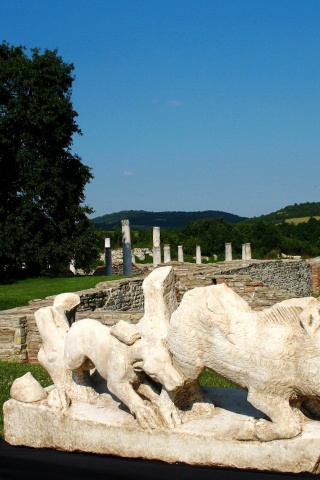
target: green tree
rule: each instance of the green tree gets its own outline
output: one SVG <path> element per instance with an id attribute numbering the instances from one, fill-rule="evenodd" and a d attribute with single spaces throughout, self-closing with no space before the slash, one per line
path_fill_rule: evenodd
<path id="1" fill-rule="evenodd" d="M 31 274 L 60 271 L 66 267 L 71 259 L 75 258 L 77 267 L 86 269 L 97 254 L 96 235 L 87 217 L 92 211 L 89 207 L 83 206 L 85 186 L 92 177 L 89 167 L 85 166 L 78 155 L 72 153 L 72 136 L 81 132 L 75 120 L 77 115 L 72 106 L 71 98 L 74 68 L 72 64 L 65 63 L 56 51 L 45 50 L 42 54 L 36 47 L 29 56 L 23 46 L 14 47 L 5 42 L 0 45 L 0 272 L 19 271 L 24 263 Z"/>

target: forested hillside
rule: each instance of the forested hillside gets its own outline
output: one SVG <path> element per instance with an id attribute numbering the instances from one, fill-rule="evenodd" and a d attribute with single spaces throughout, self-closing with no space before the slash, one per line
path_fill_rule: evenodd
<path id="1" fill-rule="evenodd" d="M 226 218 L 210 218 L 209 214 L 215 215 L 223 213 L 210 211 L 204 212 L 146 212 L 126 211 L 95 219 L 94 226 L 106 227 L 100 231 L 102 245 L 104 236 L 111 237 L 113 248 L 121 246 L 121 219 L 130 218 L 131 228 L 132 245 L 138 247 L 152 247 L 152 226 L 161 226 L 161 244 L 170 244 L 173 259 L 177 258 L 177 245 L 183 245 L 184 253 L 191 258 L 195 255 L 196 245 L 200 245 L 203 255 L 213 258 L 215 254 L 219 260 L 224 260 L 225 242 L 232 242 L 234 258 L 241 258 L 242 243 L 251 242 L 253 258 L 261 259 L 276 258 L 282 253 L 289 255 L 301 255 L 306 258 L 320 256 L 320 221 L 313 217 L 320 215 L 320 203 L 307 203 L 285 207 L 277 212 L 257 218 L 246 219 L 242 221 L 236 215 L 228 214 Z M 286 221 L 298 217 L 311 217 L 307 222 L 295 224 Z M 110 223 L 105 224 L 100 220 L 109 217 Z M 143 224 L 134 224 L 139 219 L 143 219 Z M 195 221 L 189 220 L 196 217 Z M 175 227 L 182 224 L 181 228 Z M 174 229 L 169 227 L 175 225 Z M 148 221 L 150 225 L 145 225 Z"/>
<path id="2" fill-rule="evenodd" d="M 161 244 L 170 244 L 173 259 L 177 258 L 177 245 L 183 245 L 184 253 L 191 256 L 195 256 L 196 245 L 200 245 L 203 255 L 210 257 L 217 255 L 219 260 L 224 260 L 225 242 L 232 242 L 234 258 L 241 258 L 242 243 L 251 242 L 253 259 L 269 259 L 276 258 L 282 253 L 289 255 L 301 255 L 306 258 L 320 256 L 320 220 L 311 217 L 308 222 L 298 224 L 288 223 L 284 221 L 277 224 L 259 219 L 254 221 L 231 224 L 222 219 L 207 219 L 190 222 L 184 229 L 173 229 L 161 230 Z M 152 248 L 152 227 L 142 230 L 131 230 L 132 247 L 147 247 Z M 104 236 L 110 236 L 113 248 L 121 247 L 121 228 L 117 227 L 108 232 L 100 231 L 102 246 Z"/>
<path id="3" fill-rule="evenodd" d="M 230 213 L 210 210 L 199 212 L 184 212 L 180 211 L 162 212 L 132 211 L 123 211 L 102 216 L 92 219 L 92 222 L 95 227 L 100 230 L 111 230 L 115 227 L 121 225 L 121 220 L 125 219 L 129 219 L 131 228 L 135 230 L 139 230 L 155 226 L 159 226 L 162 229 L 176 229 L 183 228 L 190 222 L 202 219 L 224 219 L 230 223 L 236 223 L 240 221 L 246 220 L 247 217 L 241 217 Z"/>
<path id="4" fill-rule="evenodd" d="M 307 203 L 296 204 L 285 207 L 275 212 L 265 215 L 260 216 L 259 218 L 268 221 L 278 222 L 284 220 L 305 217 L 316 217 L 320 216 L 320 202 L 305 202 Z"/>

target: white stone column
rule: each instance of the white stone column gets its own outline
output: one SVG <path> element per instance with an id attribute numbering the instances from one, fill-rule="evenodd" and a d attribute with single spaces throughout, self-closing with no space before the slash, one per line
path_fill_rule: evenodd
<path id="1" fill-rule="evenodd" d="M 161 263 L 161 256 L 160 237 L 160 227 L 153 227 L 153 266 L 155 267 L 159 264 Z"/>
<path id="2" fill-rule="evenodd" d="M 184 262 L 183 247 L 182 245 L 178 245 L 178 262 Z"/>
<path id="3" fill-rule="evenodd" d="M 105 238 L 105 274 L 108 276 L 112 276 L 113 272 L 112 271 L 112 259 L 111 242 L 110 238 Z"/>
<path id="4" fill-rule="evenodd" d="M 250 243 L 246 243 L 245 246 L 245 259 L 247 260 L 251 260 L 252 256 L 251 258 L 251 245 Z"/>
<path id="5" fill-rule="evenodd" d="M 230 243 L 225 243 L 225 261 L 232 261 L 232 243 L 228 242 Z"/>
<path id="6" fill-rule="evenodd" d="M 132 263 L 131 246 L 130 225 L 129 220 L 123 220 L 121 221 L 122 227 L 122 238 L 123 260 L 123 275 L 129 276 L 132 275 Z"/>
<path id="7" fill-rule="evenodd" d="M 201 256 L 201 247 L 202 246 L 198 245 L 196 247 L 196 264 L 200 264 L 202 263 Z"/>
<path id="8" fill-rule="evenodd" d="M 75 275 L 76 275 L 75 260 L 76 259 L 71 259 L 69 267 L 70 271 Z"/>
<path id="9" fill-rule="evenodd" d="M 164 247 L 164 263 L 172 262 L 171 261 L 171 255 L 170 248 L 170 244 L 165 244 Z"/>
<path id="10" fill-rule="evenodd" d="M 251 244 L 249 243 L 244 243 L 246 244 L 242 244 L 242 259 L 245 260 L 250 260 L 251 258 Z"/>

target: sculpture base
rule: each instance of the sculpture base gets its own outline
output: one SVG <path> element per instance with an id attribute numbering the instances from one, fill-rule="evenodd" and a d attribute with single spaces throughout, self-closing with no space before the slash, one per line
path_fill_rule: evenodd
<path id="1" fill-rule="evenodd" d="M 101 395 L 101 401 L 94 405 L 83 403 L 74 403 L 64 414 L 56 413 L 43 401 L 35 403 L 24 403 L 11 399 L 4 404 L 5 440 L 12 445 L 21 445 L 39 448 L 54 448 L 67 451 L 79 451 L 115 455 L 123 457 L 160 460 L 171 463 L 180 462 L 196 465 L 205 465 L 284 472 L 305 472 L 320 473 L 320 422 L 308 420 L 304 424 L 302 434 L 291 440 L 278 440 L 264 443 L 256 441 L 239 441 L 235 439 L 237 434 L 244 422 L 250 418 L 263 418 L 263 414 L 254 409 L 246 400 L 246 392 L 239 390 L 213 388 L 205 390 L 217 408 L 211 417 L 198 417 L 171 430 L 144 430 L 140 428 L 135 419 L 107 394 Z"/>

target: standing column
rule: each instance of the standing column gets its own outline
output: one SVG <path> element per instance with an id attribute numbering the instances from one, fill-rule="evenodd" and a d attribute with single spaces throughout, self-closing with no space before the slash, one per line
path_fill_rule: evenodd
<path id="1" fill-rule="evenodd" d="M 105 274 L 108 276 L 112 276 L 113 272 L 112 271 L 112 259 L 111 242 L 110 238 L 105 238 Z"/>
<path id="2" fill-rule="evenodd" d="M 182 245 L 178 245 L 178 262 L 184 262 L 183 247 Z"/>
<path id="3" fill-rule="evenodd" d="M 69 267 L 70 271 L 75 275 L 76 275 L 75 260 L 76 259 L 71 259 Z"/>
<path id="4" fill-rule="evenodd" d="M 245 244 L 242 244 L 242 260 L 245 260 L 246 258 Z"/>
<path id="5" fill-rule="evenodd" d="M 123 220 L 121 221 L 122 227 L 122 237 L 123 259 L 123 275 L 129 276 L 132 275 L 132 261 L 131 248 L 130 225 L 129 220 Z"/>
<path id="6" fill-rule="evenodd" d="M 172 262 L 171 261 L 171 255 L 170 248 L 170 244 L 165 244 L 164 247 L 164 263 Z"/>
<path id="7" fill-rule="evenodd" d="M 153 227 L 153 266 L 156 267 L 157 265 L 161 263 L 161 257 L 160 238 L 160 227 Z"/>
<path id="8" fill-rule="evenodd" d="M 232 261 L 232 243 L 225 243 L 225 261 Z"/>
<path id="9" fill-rule="evenodd" d="M 251 245 L 250 243 L 246 243 L 245 246 L 245 259 L 247 260 L 251 260 Z"/>
<path id="10" fill-rule="evenodd" d="M 198 245 L 196 247 L 196 264 L 200 264 L 202 263 L 201 256 L 201 247 L 202 246 Z"/>

